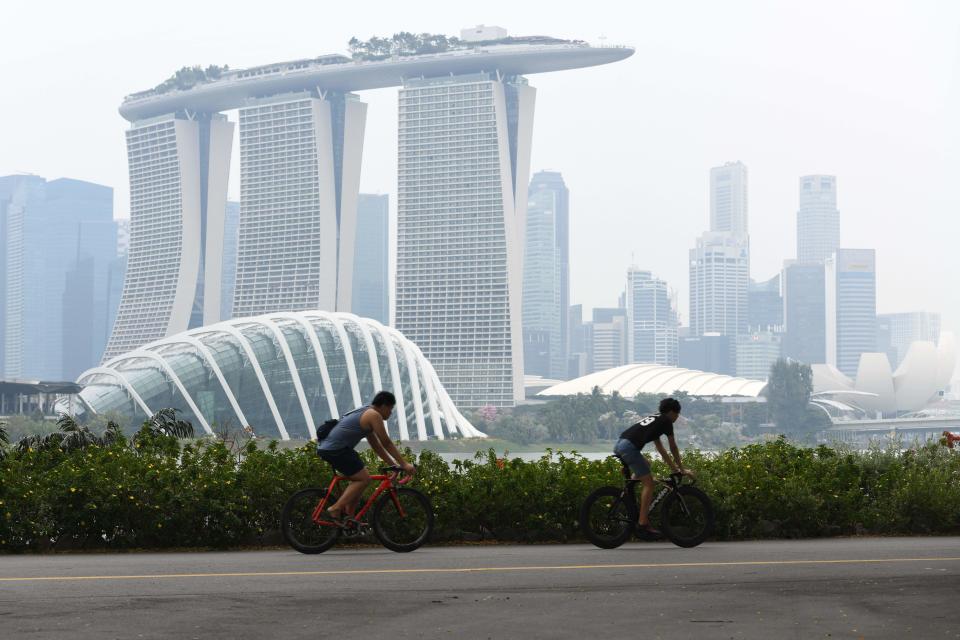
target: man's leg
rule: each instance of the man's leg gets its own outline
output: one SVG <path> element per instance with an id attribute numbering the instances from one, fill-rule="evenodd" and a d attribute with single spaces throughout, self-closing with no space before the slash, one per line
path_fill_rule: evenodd
<path id="1" fill-rule="evenodd" d="M 641 495 L 641 502 L 638 523 L 640 527 L 645 527 L 649 526 L 649 512 L 652 500 L 654 487 L 654 482 L 652 474 L 648 473 L 638 478 L 643 484 Z"/>
<path id="2" fill-rule="evenodd" d="M 371 481 L 370 475 L 365 467 L 355 474 L 348 477 L 351 482 L 337 502 L 327 509 L 334 515 L 339 517 L 344 510 L 348 510 L 348 505 L 353 505 Z"/>

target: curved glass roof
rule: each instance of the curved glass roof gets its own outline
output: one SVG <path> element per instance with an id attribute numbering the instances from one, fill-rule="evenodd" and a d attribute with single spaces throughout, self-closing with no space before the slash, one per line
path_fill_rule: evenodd
<path id="1" fill-rule="evenodd" d="M 381 389 L 394 392 L 399 403 L 387 426 L 391 437 L 402 439 L 443 439 L 446 435 L 483 436 L 457 411 L 435 372 L 418 347 L 393 328 L 352 314 L 308 311 L 279 313 L 236 319 L 187 331 L 149 344 L 115 358 L 82 374 L 77 381 L 86 386 L 80 395 L 84 405 L 97 415 L 114 411 L 140 421 L 161 408 L 174 408 L 209 435 L 219 426 L 250 427 L 258 435 L 283 439 L 313 439 L 317 425 L 364 405 Z"/>
<path id="2" fill-rule="evenodd" d="M 685 392 L 691 396 L 708 397 L 725 396 L 758 397 L 766 386 L 766 382 L 688 369 L 651 364 L 631 364 L 591 374 L 553 386 L 540 392 L 538 396 L 560 396 L 592 393 L 593 387 L 598 387 L 607 396 L 616 392 L 625 397 L 633 397 L 639 393 L 666 394 Z"/>

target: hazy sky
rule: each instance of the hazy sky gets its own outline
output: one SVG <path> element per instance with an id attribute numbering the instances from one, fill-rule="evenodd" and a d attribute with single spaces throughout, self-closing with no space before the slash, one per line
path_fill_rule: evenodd
<path id="1" fill-rule="evenodd" d="M 27 171 L 50 178 L 69 176 L 114 186 L 117 217 L 129 215 L 123 118 L 116 111 L 125 94 L 153 86 L 184 65 L 217 63 L 240 67 L 346 50 L 347 39 L 405 31 L 458 34 L 460 28 L 481 23 L 504 26 L 514 35 L 537 34 L 634 45 L 637 54 L 625 61 L 604 67 L 529 76 L 537 94 L 532 169 L 561 170 L 571 191 L 571 299 L 590 307 L 615 305 L 631 261 L 660 275 L 676 289 L 682 318 L 687 318 L 688 250 L 708 223 L 708 168 L 733 159 L 748 165 L 753 278 L 765 279 L 777 273 L 784 258 L 794 257 L 798 177 L 806 173 L 837 174 L 843 246 L 878 249 L 879 312 L 941 310 L 947 325 L 960 333 L 960 295 L 954 282 L 960 273 L 960 189 L 960 67 L 960 2 L 841 1 L 525 2 L 490 0 L 475 3 L 442 1 L 286 2 L 64 2 L 5 0 L 0 48 L 0 175 Z M 362 180 L 363 191 L 396 194 L 396 89 L 360 93 L 369 106 Z M 239 188 L 236 160 L 229 192 L 236 198 Z"/>

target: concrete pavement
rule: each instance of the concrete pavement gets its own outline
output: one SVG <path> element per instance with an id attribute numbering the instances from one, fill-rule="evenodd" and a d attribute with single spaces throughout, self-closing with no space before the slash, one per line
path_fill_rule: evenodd
<path id="1" fill-rule="evenodd" d="M 0 556 L 0 638 L 292 638 L 369 637 L 414 638 L 566 638 L 632 636 L 648 638 L 960 638 L 960 538 L 878 538 L 710 543 L 689 550 L 662 543 L 635 543 L 610 552 L 583 545 L 427 547 L 410 554 L 397 554 L 378 548 L 340 548 L 315 557 L 290 551 L 97 554 Z"/>

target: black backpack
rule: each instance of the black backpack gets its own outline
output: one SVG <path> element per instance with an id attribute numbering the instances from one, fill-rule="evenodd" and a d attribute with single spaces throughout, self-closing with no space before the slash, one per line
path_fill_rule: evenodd
<path id="1" fill-rule="evenodd" d="M 319 426 L 316 431 L 317 439 L 318 443 L 327 437 L 338 423 L 340 421 L 337 419 L 329 419 Z"/>

